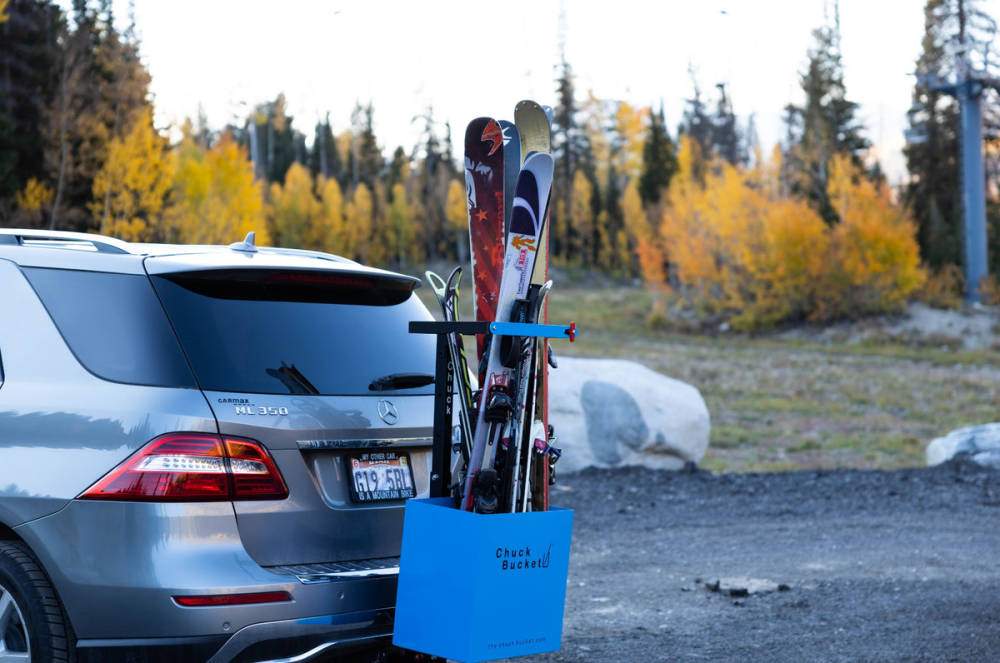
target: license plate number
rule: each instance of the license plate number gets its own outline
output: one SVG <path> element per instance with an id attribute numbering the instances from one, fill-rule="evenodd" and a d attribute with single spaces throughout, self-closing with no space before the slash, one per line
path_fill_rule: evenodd
<path id="1" fill-rule="evenodd" d="M 405 453 L 389 452 L 371 452 L 347 456 L 351 497 L 354 502 L 365 503 L 408 499 L 416 496 L 409 455 Z"/>

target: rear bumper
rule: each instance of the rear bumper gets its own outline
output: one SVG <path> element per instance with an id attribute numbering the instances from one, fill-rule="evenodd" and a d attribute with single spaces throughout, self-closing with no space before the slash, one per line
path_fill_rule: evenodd
<path id="1" fill-rule="evenodd" d="M 22 525 L 16 529 L 41 560 L 63 602 L 80 644 L 81 653 L 148 647 L 189 649 L 193 654 L 176 660 L 226 660 L 252 648 L 255 661 L 294 656 L 330 642 L 330 648 L 386 639 L 391 633 L 396 590 L 396 575 L 297 573 L 298 569 L 260 567 L 247 553 L 239 536 L 231 503 L 168 504 L 74 501 L 59 512 Z M 230 594 L 287 591 L 292 601 L 234 606 L 179 607 L 172 597 L 185 595 Z M 284 649 L 262 645 L 279 641 L 295 646 L 289 654 L 257 656 L 257 650 Z M 90 660 L 114 660 L 113 655 Z"/>
<path id="2" fill-rule="evenodd" d="M 77 641 L 78 657 L 82 663 L 126 663 L 137 652 L 158 654 L 161 659 L 184 661 L 206 661 L 210 663 L 227 663 L 234 661 L 296 663 L 312 660 L 335 651 L 342 652 L 364 648 L 389 646 L 392 633 L 392 610 L 331 615 L 324 615 L 294 620 L 285 620 L 248 625 L 230 636 L 205 636 L 194 638 L 128 639 L 98 639 Z"/>

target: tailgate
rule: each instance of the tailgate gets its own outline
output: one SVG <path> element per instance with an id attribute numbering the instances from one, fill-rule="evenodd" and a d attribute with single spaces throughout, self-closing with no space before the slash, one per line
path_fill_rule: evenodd
<path id="1" fill-rule="evenodd" d="M 399 555 L 404 491 L 373 491 L 353 496 L 349 456 L 375 450 L 395 452 L 394 462 L 412 468 L 412 481 L 405 493 L 427 494 L 433 405 L 434 338 L 407 333 L 409 321 L 432 319 L 412 291 L 417 281 L 401 275 L 360 268 L 354 271 L 328 261 L 297 258 L 286 268 L 275 255 L 247 255 L 211 270 L 203 260 L 171 257 L 146 259 L 147 269 L 203 392 L 214 410 L 221 434 L 249 438 L 262 443 L 273 455 L 287 485 L 290 497 L 283 500 L 234 502 L 240 533 L 247 551 L 264 566 L 336 562 Z M 371 467 L 375 486 L 381 477 L 402 481 L 399 467 Z"/>
<path id="2" fill-rule="evenodd" d="M 221 392 L 207 392 L 222 434 L 251 438 L 264 443 L 272 453 L 290 490 L 288 499 L 280 501 L 242 501 L 234 503 L 241 537 L 248 553 L 263 566 L 317 563 L 398 556 L 402 530 L 402 499 L 365 505 L 353 502 L 350 492 L 349 457 L 365 452 L 390 449 L 408 455 L 418 496 L 428 496 L 433 396 L 369 397 L 278 396 Z M 400 420 L 392 427 L 381 420 L 377 407 L 380 400 L 390 401 Z"/>

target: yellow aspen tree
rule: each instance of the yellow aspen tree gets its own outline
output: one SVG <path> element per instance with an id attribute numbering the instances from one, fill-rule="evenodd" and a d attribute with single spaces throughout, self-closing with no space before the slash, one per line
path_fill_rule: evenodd
<path id="1" fill-rule="evenodd" d="M 392 260 L 397 264 L 406 264 L 414 259 L 416 255 L 416 244 L 415 225 L 412 208 L 408 201 L 406 190 L 402 183 L 397 183 L 392 188 L 393 199 L 390 205 L 388 215 L 389 226 L 392 230 L 393 236 L 392 246 L 393 250 Z"/>
<path id="2" fill-rule="evenodd" d="M 100 221 L 100 232 L 128 241 L 142 241 L 160 239 L 166 234 L 164 213 L 174 174 L 174 162 L 165 138 L 159 135 L 153 127 L 151 111 L 141 111 L 133 120 L 130 130 L 121 138 L 115 138 L 110 142 L 106 160 L 94 179 L 92 191 L 93 201 L 90 206 L 91 211 Z"/>
<path id="3" fill-rule="evenodd" d="M 446 201 L 446 219 L 451 230 L 464 235 L 468 230 L 468 202 L 466 188 L 463 183 L 456 179 L 452 179 L 448 186 Z"/>
<path id="4" fill-rule="evenodd" d="M 605 110 L 605 101 L 597 97 L 592 91 L 588 91 L 588 95 L 581 107 L 581 124 L 597 169 L 597 181 L 606 182 L 612 153 L 608 129 L 609 119 Z"/>
<path id="5" fill-rule="evenodd" d="M 596 221 L 597 226 L 599 247 L 598 256 L 598 265 L 606 271 L 613 272 L 617 269 L 618 263 L 618 256 L 616 252 L 616 244 L 614 234 L 609 227 L 609 216 L 606 209 L 602 209 L 598 215 Z"/>
<path id="6" fill-rule="evenodd" d="M 646 124 L 646 119 L 649 113 L 649 108 L 637 108 L 623 101 L 618 103 L 614 119 L 615 131 L 618 135 L 619 147 L 617 154 L 617 164 L 618 172 L 624 174 L 630 179 L 640 177 L 642 166 L 642 156 Z"/>
<path id="7" fill-rule="evenodd" d="M 392 258 L 394 243 L 394 235 L 388 213 L 389 205 L 384 185 L 377 180 L 371 192 L 372 196 L 371 231 L 368 236 L 367 251 L 364 261 L 369 264 L 380 266 L 387 265 Z"/>
<path id="8" fill-rule="evenodd" d="M 338 181 L 333 178 L 327 179 L 321 178 L 318 185 L 320 197 L 319 202 L 319 212 L 311 227 L 309 234 L 309 245 L 314 248 L 339 255 L 346 253 L 344 209 L 344 202 L 342 192 Z"/>
<path id="9" fill-rule="evenodd" d="M 310 247 L 309 241 L 314 231 L 313 227 L 321 215 L 321 205 L 314 195 L 312 177 L 308 169 L 298 163 L 293 163 L 287 171 L 283 185 L 272 184 L 270 194 L 270 210 L 273 239 L 276 245 L 294 248 Z"/>
<path id="10" fill-rule="evenodd" d="M 361 183 L 354 190 L 350 200 L 345 209 L 345 249 L 348 256 L 363 261 L 367 261 L 371 242 L 373 205 L 372 193 L 365 184 Z"/>
<path id="11" fill-rule="evenodd" d="M 446 196 L 445 215 L 449 230 L 454 237 L 456 254 L 460 261 L 465 262 L 469 250 L 468 227 L 468 201 L 466 188 L 463 182 L 457 179 L 453 179 L 449 182 Z"/>
<path id="12" fill-rule="evenodd" d="M 572 217 L 575 221 L 573 246 L 568 247 L 567 255 L 571 261 L 583 266 L 592 267 L 594 260 L 594 222 L 591 201 L 593 188 L 589 180 L 582 171 L 578 170 L 573 177 L 572 192 Z"/>
<path id="13" fill-rule="evenodd" d="M 622 210 L 626 233 L 628 238 L 634 246 L 638 260 L 640 272 L 645 282 L 650 286 L 661 287 L 665 284 L 666 276 L 663 265 L 664 261 L 664 256 L 659 242 L 655 236 L 645 214 L 638 189 L 637 180 L 633 179 L 626 187 L 622 196 Z"/>
<path id="14" fill-rule="evenodd" d="M 920 264 L 919 248 L 915 238 L 915 225 L 906 210 L 893 202 L 887 189 L 872 182 L 846 156 L 838 155 L 831 160 L 827 191 L 830 202 L 841 221 L 831 230 L 832 256 L 825 290 L 828 294 L 814 318 L 848 317 L 899 310 L 912 293 L 923 284 L 926 275 Z"/>
<path id="15" fill-rule="evenodd" d="M 257 243 L 263 245 L 271 243 L 265 219 L 263 198 L 260 186 L 254 179 L 253 168 L 245 153 L 228 132 L 223 134 L 216 144 L 207 150 L 198 144 L 187 126 L 183 140 L 175 151 L 177 165 L 172 188 L 172 205 L 168 212 L 169 225 L 174 241 L 198 244 L 223 244 L 239 241 L 250 231 L 255 231 Z"/>
<path id="16" fill-rule="evenodd" d="M 19 213 L 30 221 L 29 225 L 36 226 L 41 225 L 46 210 L 50 209 L 54 196 L 53 190 L 48 186 L 32 176 L 28 181 L 23 189 L 15 195 L 15 202 Z"/>

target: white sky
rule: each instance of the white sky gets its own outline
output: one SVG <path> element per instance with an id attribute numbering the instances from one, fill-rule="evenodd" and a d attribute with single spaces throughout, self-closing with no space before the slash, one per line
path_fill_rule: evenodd
<path id="1" fill-rule="evenodd" d="M 143 56 L 151 72 L 158 124 L 178 124 L 202 104 L 213 127 L 245 113 L 240 104 L 256 104 L 284 91 L 298 127 L 310 136 L 315 119 L 328 110 L 336 132 L 345 127 L 356 100 L 375 102 L 376 133 L 387 152 L 401 143 L 408 151 L 416 141 L 420 126 L 411 120 L 431 103 L 439 120 L 451 120 L 456 145 L 460 147 L 465 124 L 478 114 L 510 118 L 515 101 L 528 97 L 553 105 L 560 4 L 559 0 L 509 0 L 491 3 L 468 0 L 367 1 L 134 0 Z M 668 124 L 675 129 L 685 96 L 690 94 L 688 63 L 695 65 L 703 91 L 713 96 L 715 82 L 728 81 L 737 113 L 743 118 L 754 111 L 761 143 L 768 149 L 781 135 L 781 109 L 791 100 L 799 101 L 798 73 L 804 68 L 812 29 L 823 23 L 826 0 L 566 0 L 566 48 L 581 98 L 589 89 L 601 98 L 624 99 L 638 105 L 665 102 Z M 923 26 L 923 0 L 841 0 L 842 44 L 849 97 L 860 103 L 862 116 L 891 182 L 896 183 L 906 174 L 900 150 Z M 115 0 L 119 21 L 125 20 L 128 0 Z M 984 7 L 997 17 L 1000 0 L 987 0 Z"/>

